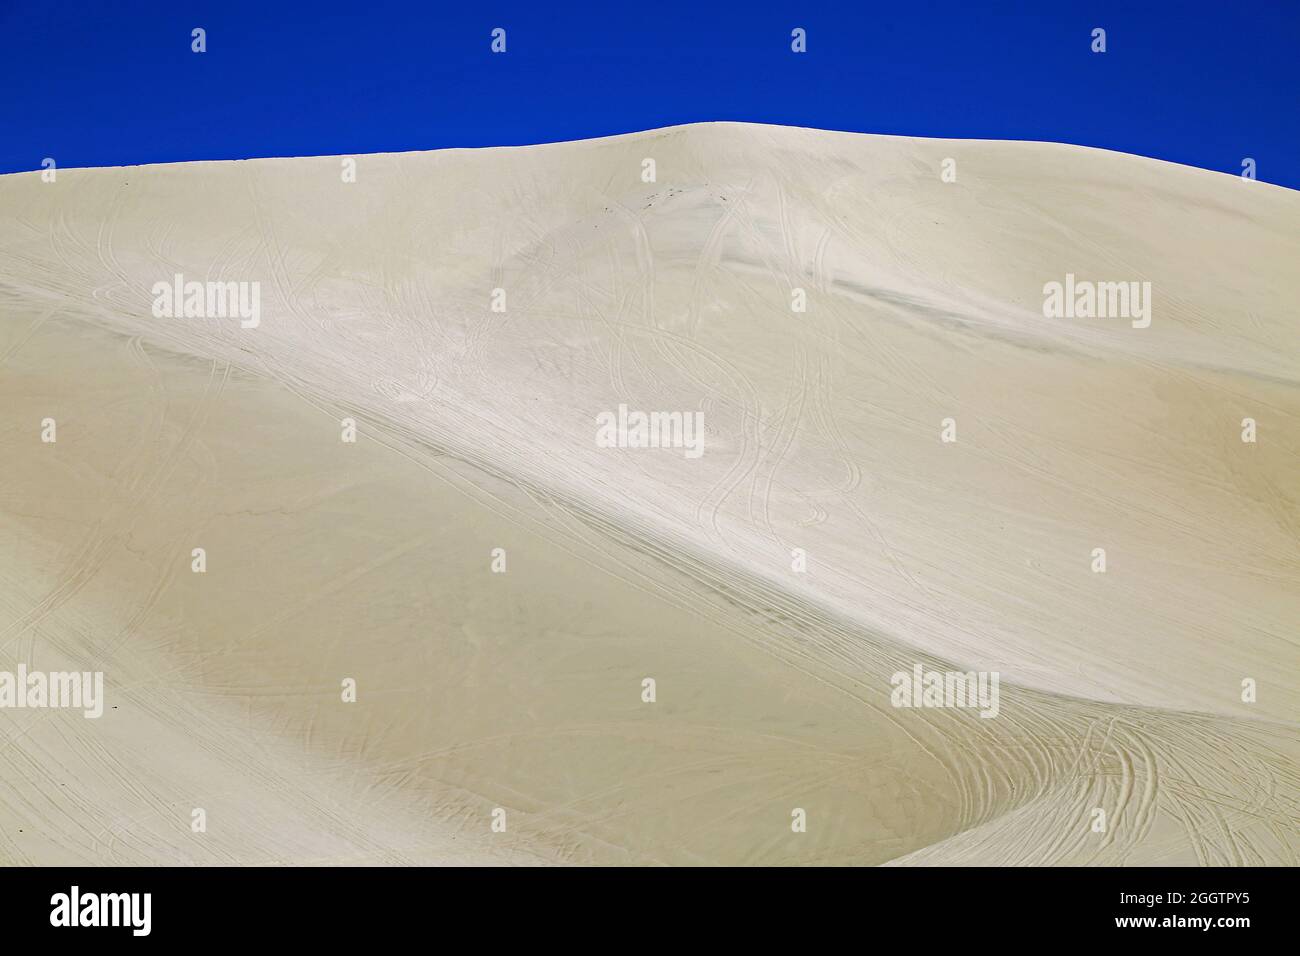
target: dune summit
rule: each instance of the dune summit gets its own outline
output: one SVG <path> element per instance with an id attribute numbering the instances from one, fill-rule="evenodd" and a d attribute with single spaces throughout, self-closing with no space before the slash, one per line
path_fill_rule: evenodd
<path id="1" fill-rule="evenodd" d="M 0 709 L 0 863 L 1054 864 L 1295 864 L 1299 837 L 1300 613 L 1300 194 L 1262 183 L 1110 152 L 1048 144 L 914 139 L 723 123 L 535 147 L 57 171 L 0 178 L 0 671 L 103 673 L 98 720 L 67 708 Z"/>

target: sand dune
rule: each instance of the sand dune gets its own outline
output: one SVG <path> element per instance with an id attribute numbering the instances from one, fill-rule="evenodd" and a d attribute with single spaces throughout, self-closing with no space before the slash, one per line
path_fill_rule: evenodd
<path id="1" fill-rule="evenodd" d="M 0 181 L 0 670 L 103 671 L 107 706 L 98 720 L 67 709 L 0 709 L 0 863 L 1295 864 L 1300 820 L 1300 483 L 1300 193 L 1118 153 L 1047 144 L 905 139 L 728 123 L 536 147 L 359 156 L 303 158 L 19 174 Z M 965 707 L 893 707 L 891 676 L 917 667 L 1001 675 L 996 717 Z M 1149 281 L 1149 317 L 1045 317 L 1045 283 Z M 620 408 L 702 417 L 702 449 L 604 447 L 597 418 Z M 175 280 L 255 287 L 258 314 L 159 315 L 159 289 Z"/>

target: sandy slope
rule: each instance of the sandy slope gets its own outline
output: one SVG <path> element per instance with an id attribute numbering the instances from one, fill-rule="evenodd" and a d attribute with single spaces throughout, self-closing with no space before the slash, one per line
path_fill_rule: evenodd
<path id="1" fill-rule="evenodd" d="M 103 668 L 113 709 L 97 722 L 64 711 L 0 711 L 0 860 L 8 862 L 1295 863 L 1300 815 L 1296 622 L 1300 620 L 1300 273 L 1300 193 L 1134 157 L 1057 145 L 904 139 L 713 123 L 552 147 L 359 156 L 356 183 L 342 183 L 338 157 L 192 164 L 0 177 L 0 667 Z M 889 675 L 916 662 L 1001 672 L 1001 714 L 891 708 Z M 618 407 L 705 412 L 706 454 L 597 447 L 594 416 Z M 237 318 L 154 318 L 150 288 L 174 275 L 261 283 L 262 324 L 243 330 Z M 1042 285 L 1065 277 L 1152 282 L 1153 320 L 1043 318 Z M 344 416 L 361 422 L 356 445 L 339 442 Z M 207 548 L 208 573 L 190 573 L 191 548 Z M 191 808 L 208 809 L 208 832 L 191 833 Z M 358 702 L 339 701 L 342 678 L 358 679 Z M 58 442 L 39 442 L 44 417 L 58 419 Z M 807 550 L 808 573 L 791 572 L 791 548 Z M 1258 420 L 1258 443 L 1239 441 L 1246 416 Z M 958 442 L 939 441 L 943 418 L 957 419 Z M 495 547 L 507 549 L 508 573 L 490 573 Z M 807 810 L 808 832 L 791 833 L 792 808 Z M 1092 548 L 1107 549 L 1107 573 L 1090 570 Z M 1241 702 L 1242 678 L 1258 681 L 1258 701 Z M 493 808 L 507 810 L 507 832 L 489 831 Z M 640 700 L 645 676 L 657 679 L 657 702 Z M 938 176 L 945 157 L 957 160 L 957 183 Z M 807 312 L 790 310 L 794 287 L 807 290 Z M 507 311 L 490 311 L 492 289 L 507 291 Z M 656 160 L 657 183 L 640 181 L 645 157 Z"/>

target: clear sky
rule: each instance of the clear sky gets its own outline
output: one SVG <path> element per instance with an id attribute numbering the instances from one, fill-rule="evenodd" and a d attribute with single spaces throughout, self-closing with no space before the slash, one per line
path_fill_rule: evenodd
<path id="1" fill-rule="evenodd" d="M 532 143 L 589 137 L 687 122 L 724 119 L 921 136 L 1046 140 L 1104 147 L 1237 174 L 1245 157 L 1256 159 L 1258 178 L 1300 189 L 1300 0 L 1224 3 L 920 2 L 732 2 L 726 3 L 617 0 L 581 4 L 438 2 L 246 0 L 40 3 L 0 0 L 0 172 L 37 169 L 45 156 L 65 167 Z M 807 30 L 807 54 L 792 53 L 790 33 L 797 26 Z M 207 53 L 191 53 L 192 28 L 207 30 Z M 490 53 L 490 32 L 506 29 L 507 53 Z M 1091 53 L 1093 28 L 1106 29 L 1107 53 Z"/>

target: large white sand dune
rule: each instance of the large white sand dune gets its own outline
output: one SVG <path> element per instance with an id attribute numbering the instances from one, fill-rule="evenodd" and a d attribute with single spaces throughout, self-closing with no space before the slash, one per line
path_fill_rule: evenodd
<path id="1" fill-rule="evenodd" d="M 547 147 L 356 156 L 356 182 L 343 182 L 339 156 L 57 172 L 0 177 L 0 668 L 103 669 L 110 708 L 99 721 L 58 710 L 0 710 L 0 861 L 38 863 L 1295 863 L 1300 838 L 1300 652 L 1300 194 L 1257 182 L 1104 151 L 1047 144 L 925 140 L 713 123 Z M 1000 714 L 890 706 L 890 675 L 914 665 L 1001 673 Z M 619 407 L 704 413 L 705 453 L 599 447 L 595 416 Z M 152 286 L 175 276 L 261 284 L 261 321 L 154 317 Z M 1043 317 L 1044 283 L 1148 280 L 1153 319 Z M 357 444 L 339 441 L 345 417 L 359 422 Z M 191 573 L 192 548 L 206 549 L 208 572 Z M 491 573 L 492 548 L 506 549 L 508 572 Z M 58 442 L 40 442 L 44 418 L 57 420 Z M 357 679 L 357 703 L 339 700 L 346 677 Z M 792 809 L 807 811 L 807 833 L 791 832 Z M 191 832 L 194 807 L 207 810 L 207 832 Z M 507 832 L 491 832 L 493 808 L 506 810 Z M 1257 442 L 1241 441 L 1243 418 L 1257 422 Z"/>

